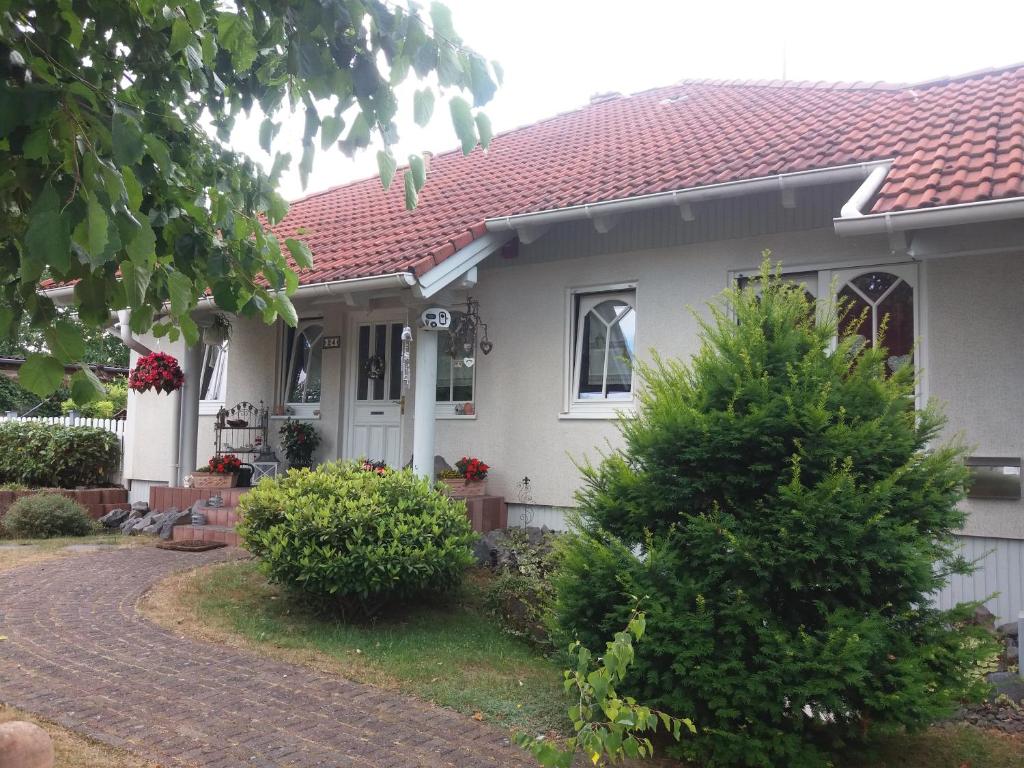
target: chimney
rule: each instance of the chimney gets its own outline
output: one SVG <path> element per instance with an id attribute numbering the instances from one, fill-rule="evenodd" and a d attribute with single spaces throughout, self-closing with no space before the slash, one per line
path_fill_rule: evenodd
<path id="1" fill-rule="evenodd" d="M 611 101 L 622 97 L 622 93 L 615 91 L 610 91 L 593 94 L 590 98 L 590 104 L 596 104 Z"/>

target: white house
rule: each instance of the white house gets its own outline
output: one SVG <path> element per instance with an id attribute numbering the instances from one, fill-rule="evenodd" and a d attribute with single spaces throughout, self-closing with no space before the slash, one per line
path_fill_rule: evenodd
<path id="1" fill-rule="evenodd" d="M 603 95 L 584 108 L 497 136 L 488 152 L 436 154 L 417 210 L 405 211 L 400 184 L 385 192 L 376 178 L 355 182 L 296 200 L 277 234 L 305 238 L 316 258 L 293 299 L 302 319 L 297 329 L 237 318 L 228 347 L 190 350 L 152 338 L 142 342 L 183 358 L 189 383 L 182 397 L 132 396 L 126 474 L 137 497 L 155 483 L 174 483 L 213 452 L 213 416 L 222 405 L 261 401 L 274 411 L 270 433 L 286 415 L 312 421 L 323 438 L 319 459 L 366 456 L 402 466 L 416 453 L 416 467 L 429 473 L 435 451 L 452 462 L 467 454 L 491 463 L 490 488 L 510 501 L 510 520 L 559 525 L 580 481 L 573 461 L 617 442 L 616 416 L 631 413 L 636 384 L 628 360 L 659 354 L 686 358 L 698 348 L 696 312 L 726 286 L 756 269 L 765 248 L 817 297 L 833 289 L 870 306 L 876 322 L 888 314 L 892 354 L 913 354 L 922 372 L 920 397 L 945 401 L 950 434 L 963 433 L 995 498 L 969 498 L 964 548 L 982 560 L 979 574 L 955 582 L 940 599 L 945 603 L 1002 592 L 990 605 L 1005 621 L 1024 608 L 1024 503 L 1020 498 L 1020 463 L 1024 450 L 1024 187 L 1024 68 L 1015 67 L 914 85 L 769 82 L 686 82 L 629 96 Z M 444 334 L 421 330 L 417 318 L 429 306 L 464 312 L 470 299 L 486 328 L 489 355 L 480 350 L 484 329 L 453 357 Z M 402 386 L 402 331 L 412 327 L 412 383 Z M 519 480 L 531 478 L 532 504 L 519 505 Z"/>

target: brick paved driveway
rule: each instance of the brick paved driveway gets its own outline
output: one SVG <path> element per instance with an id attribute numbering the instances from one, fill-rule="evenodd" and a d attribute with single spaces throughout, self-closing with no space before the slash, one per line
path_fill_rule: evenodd
<path id="1" fill-rule="evenodd" d="M 0 634 L 8 637 L 0 643 L 0 702 L 43 716 L 101 741 L 128 749 L 166 766 L 195 765 L 209 768 L 339 766 L 527 766 L 531 764 L 496 727 L 402 696 L 241 651 L 183 638 L 138 616 L 135 603 L 154 582 L 175 571 L 234 557 L 225 549 L 201 554 L 168 552 L 149 547 L 69 557 L 0 573 Z"/>

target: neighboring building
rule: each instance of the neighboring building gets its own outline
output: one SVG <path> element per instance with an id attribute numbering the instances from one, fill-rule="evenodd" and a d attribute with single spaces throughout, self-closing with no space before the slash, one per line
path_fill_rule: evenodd
<path id="1" fill-rule="evenodd" d="M 348 184 L 295 201 L 278 234 L 303 236 L 316 257 L 294 298 L 301 320 L 297 329 L 238 319 L 228 349 L 191 353 L 192 367 L 203 366 L 197 463 L 211 454 L 213 415 L 222 402 L 260 401 L 316 423 L 323 437 L 320 459 L 366 456 L 404 465 L 417 447 L 417 465 L 424 468 L 431 448 L 451 461 L 472 453 L 492 464 L 490 487 L 513 503 L 509 519 L 518 521 L 517 482 L 531 478 L 533 522 L 559 525 L 580 481 L 573 462 L 618 441 L 614 417 L 633 408 L 636 380 L 626 360 L 659 354 L 687 358 L 698 348 L 697 313 L 723 288 L 755 271 L 765 248 L 817 297 L 836 291 L 870 306 L 875 322 L 888 313 L 893 355 L 913 354 L 922 371 L 921 397 L 945 401 L 950 435 L 962 432 L 977 456 L 995 458 L 997 480 L 1019 494 L 1024 437 L 1022 314 L 1024 282 L 1024 69 L 1014 67 L 916 85 L 691 81 L 630 96 L 604 96 L 584 108 L 497 136 L 488 153 L 434 155 L 418 210 L 405 211 L 400 184 L 385 193 L 376 178 Z M 1006 621 L 1024 607 L 1024 502 L 1018 499 L 968 499 L 965 550 L 984 559 L 977 577 L 957 580 L 940 602 L 1002 594 L 991 606 Z M 169 479 L 175 418 L 173 399 L 148 395 L 130 398 L 127 475 L 135 495 Z M 464 308 L 469 297 L 476 301 L 494 351 L 453 357 L 433 349 L 415 321 L 425 307 Z M 422 395 L 404 388 L 397 362 L 404 326 L 412 326 Z M 153 340 L 146 343 L 185 357 L 181 346 Z"/>

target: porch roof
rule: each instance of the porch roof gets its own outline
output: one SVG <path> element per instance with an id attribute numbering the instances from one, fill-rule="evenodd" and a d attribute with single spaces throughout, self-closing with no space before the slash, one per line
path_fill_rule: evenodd
<path id="1" fill-rule="evenodd" d="M 466 158 L 457 150 L 429 158 L 428 181 L 415 211 L 406 211 L 401 183 L 384 192 L 376 177 L 350 183 L 296 200 L 275 232 L 282 237 L 300 236 L 310 245 L 315 257 L 314 267 L 299 274 L 303 285 L 405 272 L 420 276 L 486 233 L 486 220 L 764 177 L 889 159 L 891 167 L 863 213 L 892 213 L 1020 197 L 1024 186 L 1024 64 L 918 84 L 793 82 L 688 81 L 627 96 L 605 95 L 582 108 L 497 135 L 487 153 L 477 148 Z"/>

